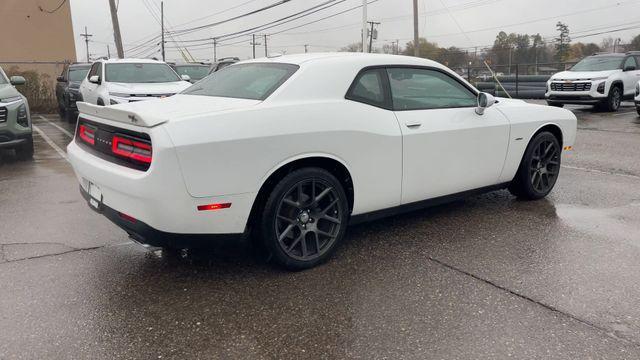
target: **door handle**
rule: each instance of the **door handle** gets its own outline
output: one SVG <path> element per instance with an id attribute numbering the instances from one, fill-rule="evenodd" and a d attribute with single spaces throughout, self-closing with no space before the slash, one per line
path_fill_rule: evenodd
<path id="1" fill-rule="evenodd" d="M 406 121 L 405 124 L 408 128 L 417 128 L 421 127 L 422 123 L 423 122 L 419 121 L 415 120 L 416 121 Z"/>

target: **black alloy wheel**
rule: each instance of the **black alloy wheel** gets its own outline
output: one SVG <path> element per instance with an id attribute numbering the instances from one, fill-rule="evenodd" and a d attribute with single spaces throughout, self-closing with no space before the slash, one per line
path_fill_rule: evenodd
<path id="1" fill-rule="evenodd" d="M 561 148 L 558 139 L 552 134 L 548 132 L 542 132 L 534 137 L 529 144 L 526 150 L 517 173 L 509 187 L 510 192 L 521 199 L 535 200 L 543 198 L 549 194 L 555 185 L 559 175 L 561 163 Z"/>
<path id="2" fill-rule="evenodd" d="M 296 270 L 309 268 L 318 264 L 327 258 L 335 248 L 344 235 L 348 219 L 348 202 L 342 186 L 334 176 L 325 170 L 316 168 L 305 168 L 291 173 L 284 177 L 274 189 L 266 204 L 263 218 L 262 233 L 265 244 L 279 264 L 287 268 Z"/>
<path id="3" fill-rule="evenodd" d="M 554 141 L 548 140 L 543 140 L 534 149 L 533 155 L 531 159 L 529 168 L 531 177 L 531 184 L 538 193 L 548 193 L 554 186 L 559 173 L 560 159 L 559 160 L 560 153 Z"/>

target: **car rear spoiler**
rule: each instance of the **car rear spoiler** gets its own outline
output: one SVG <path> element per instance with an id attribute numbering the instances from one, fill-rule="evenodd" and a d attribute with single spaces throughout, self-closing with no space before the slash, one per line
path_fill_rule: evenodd
<path id="1" fill-rule="evenodd" d="M 77 102 L 77 105 L 80 116 L 83 114 L 97 117 L 103 119 L 124 123 L 130 124 L 142 127 L 153 127 L 159 125 L 168 121 L 168 118 L 162 118 L 146 115 L 143 117 L 135 112 L 116 108 L 108 106 L 102 106 L 94 105 L 84 102 Z"/>

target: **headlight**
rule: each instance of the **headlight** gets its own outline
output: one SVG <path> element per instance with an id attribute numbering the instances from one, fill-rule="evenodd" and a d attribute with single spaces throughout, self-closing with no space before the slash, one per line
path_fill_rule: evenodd
<path id="1" fill-rule="evenodd" d="M 130 97 L 130 94 L 122 93 L 114 93 L 116 92 L 112 93 L 110 91 L 109 95 L 111 96 L 123 98 L 127 98 Z"/>
<path id="2" fill-rule="evenodd" d="M 638 96 L 640 96 L 640 83 L 639 83 L 637 84 L 636 85 L 635 90 L 635 94 L 636 98 Z"/>
<path id="3" fill-rule="evenodd" d="M 603 82 L 599 84 L 597 88 L 597 92 L 603 94 L 605 93 L 605 86 L 606 82 Z"/>
<path id="4" fill-rule="evenodd" d="M 9 103 L 16 102 L 22 100 L 22 97 L 20 96 L 13 96 L 15 97 L 11 97 L 0 99 L 0 102 L 5 103 Z"/>
<path id="5" fill-rule="evenodd" d="M 120 103 L 114 100 L 115 99 L 110 99 L 110 105 L 116 105 Z"/>
<path id="6" fill-rule="evenodd" d="M 27 109 L 25 104 L 21 104 L 18 109 L 17 114 L 17 123 L 24 127 L 29 127 L 29 123 Z"/>

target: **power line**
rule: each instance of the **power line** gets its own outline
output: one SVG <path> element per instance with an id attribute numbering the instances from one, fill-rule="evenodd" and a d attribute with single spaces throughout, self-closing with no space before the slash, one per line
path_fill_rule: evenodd
<path id="1" fill-rule="evenodd" d="M 208 24 L 190 28 L 185 29 L 181 29 L 173 31 L 174 34 L 185 34 L 216 26 L 236 20 L 245 17 L 269 10 L 276 7 L 283 5 L 291 1 L 292 0 L 282 0 L 249 12 L 224 20 Z"/>

